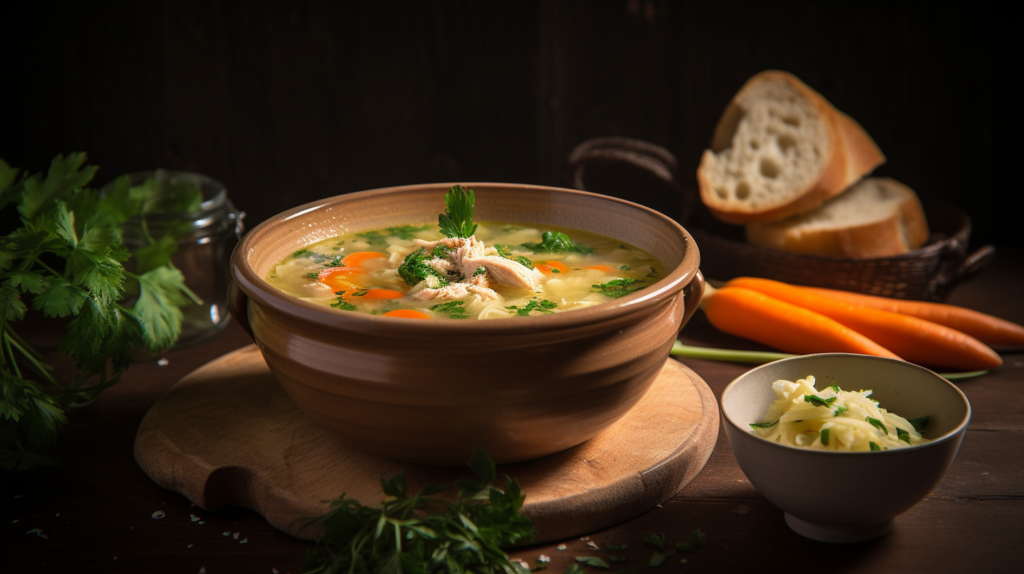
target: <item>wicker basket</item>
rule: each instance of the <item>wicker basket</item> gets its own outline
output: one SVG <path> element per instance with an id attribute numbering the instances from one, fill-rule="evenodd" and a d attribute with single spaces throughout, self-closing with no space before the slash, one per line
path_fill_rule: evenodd
<path id="1" fill-rule="evenodd" d="M 570 176 L 576 189 L 584 190 L 583 176 L 586 165 L 592 161 L 623 162 L 650 173 L 684 195 L 686 202 L 679 219 L 693 236 L 701 253 L 701 268 L 706 277 L 724 281 L 739 276 L 758 276 L 795 284 L 838 289 L 897 298 L 937 301 L 945 301 L 954 288 L 990 263 L 996 250 L 989 244 L 967 255 L 971 226 L 970 219 L 964 212 L 952 206 L 923 202 L 931 233 L 929 240 L 921 248 L 893 257 L 865 259 L 850 259 L 798 254 L 750 245 L 742 240 L 742 228 L 717 222 L 704 208 L 693 189 L 683 184 L 675 157 L 665 149 L 650 143 L 626 138 L 595 138 L 578 145 L 569 158 Z"/>

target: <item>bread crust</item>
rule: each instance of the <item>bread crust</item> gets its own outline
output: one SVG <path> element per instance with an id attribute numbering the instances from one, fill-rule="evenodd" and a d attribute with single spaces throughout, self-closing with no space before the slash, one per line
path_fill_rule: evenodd
<path id="1" fill-rule="evenodd" d="M 858 225 L 808 230 L 784 221 L 752 224 L 746 227 L 748 242 L 755 245 L 797 253 L 846 258 L 874 258 L 895 256 L 920 247 L 929 237 L 928 227 L 919 199 L 911 189 L 899 182 L 890 178 L 874 178 L 880 186 L 905 190 L 903 198 L 887 218 Z"/>
<path id="2" fill-rule="evenodd" d="M 828 199 L 837 195 L 886 160 L 876 144 L 856 121 L 836 109 L 820 94 L 788 72 L 769 70 L 755 75 L 746 82 L 732 99 L 717 124 L 710 149 L 704 151 L 696 174 L 702 200 L 714 216 L 725 222 L 741 224 L 745 223 L 774 221 L 814 209 Z M 753 211 L 745 203 L 730 203 L 718 201 L 708 174 L 708 166 L 716 152 L 730 147 L 735 128 L 744 111 L 740 102 L 745 93 L 762 81 L 779 80 L 791 86 L 817 110 L 825 123 L 830 144 L 830 152 L 818 179 L 796 194 L 792 200 L 768 209 Z"/>

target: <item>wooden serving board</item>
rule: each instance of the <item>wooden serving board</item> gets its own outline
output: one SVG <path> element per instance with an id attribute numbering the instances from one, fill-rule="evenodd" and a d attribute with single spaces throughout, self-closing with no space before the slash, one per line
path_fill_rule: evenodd
<path id="1" fill-rule="evenodd" d="M 411 464 L 383 458 L 344 444 L 297 409 L 270 373 L 255 345 L 222 356 L 184 377 L 152 406 L 139 427 L 134 449 L 136 460 L 149 477 L 161 486 L 179 492 L 204 509 L 212 510 L 228 504 L 256 510 L 275 527 L 300 538 L 316 539 L 320 526 L 305 527 L 310 518 L 326 513 L 324 501 L 346 494 L 368 505 L 381 503 L 380 477 L 404 473 L 412 493 L 429 484 L 446 484 L 470 474 L 469 469 Z M 523 514 L 530 517 L 539 531 L 536 542 L 548 542 L 595 531 L 643 513 L 671 497 L 694 478 L 710 457 L 718 434 L 719 418 L 715 397 L 702 378 L 671 358 L 642 400 L 619 421 L 594 438 L 572 449 L 536 460 L 499 467 L 499 471 L 518 479 L 526 496 Z"/>

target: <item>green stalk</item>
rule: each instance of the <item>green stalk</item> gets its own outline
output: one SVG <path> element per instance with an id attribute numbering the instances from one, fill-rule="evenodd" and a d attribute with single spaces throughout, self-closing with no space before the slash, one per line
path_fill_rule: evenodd
<path id="1" fill-rule="evenodd" d="M 795 357 L 800 355 L 771 352 L 747 351 L 688 346 L 676 340 L 670 352 L 671 356 L 715 361 L 754 364 L 763 364 L 782 359 Z M 939 373 L 940 376 L 950 381 L 957 381 L 973 379 L 988 374 L 988 369 L 970 372 L 952 373 Z"/>

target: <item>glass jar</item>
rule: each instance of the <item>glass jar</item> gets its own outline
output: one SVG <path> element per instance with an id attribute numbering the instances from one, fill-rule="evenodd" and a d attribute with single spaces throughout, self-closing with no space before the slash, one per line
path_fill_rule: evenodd
<path id="1" fill-rule="evenodd" d="M 169 261 L 182 272 L 187 287 L 201 299 L 201 304 L 190 303 L 182 308 L 183 316 L 180 337 L 171 349 L 177 349 L 201 343 L 211 338 L 224 328 L 230 318 L 227 306 L 227 287 L 230 280 L 229 261 L 231 253 L 244 231 L 244 212 L 237 210 L 228 197 L 225 187 L 215 180 L 202 174 L 178 171 L 157 170 L 126 174 L 133 188 L 151 179 L 157 190 L 171 189 L 176 185 L 187 184 L 201 191 L 201 202 L 196 209 L 185 211 L 160 211 L 131 219 L 123 225 L 123 242 L 129 250 L 134 251 L 151 244 L 157 239 L 169 236 L 177 242 L 177 248 Z"/>

